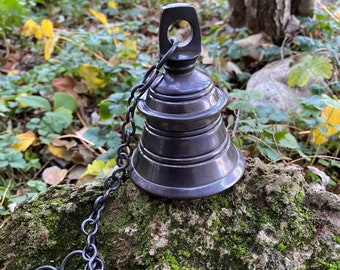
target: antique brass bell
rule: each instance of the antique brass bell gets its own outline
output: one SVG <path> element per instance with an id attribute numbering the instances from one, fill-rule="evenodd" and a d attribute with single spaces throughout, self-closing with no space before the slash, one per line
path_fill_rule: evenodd
<path id="1" fill-rule="evenodd" d="M 213 85 L 212 80 L 205 74 L 195 69 L 195 63 L 201 52 L 201 34 L 196 11 L 192 5 L 184 4 L 172 4 L 164 7 L 161 16 L 159 36 L 160 52 L 161 57 L 171 47 L 172 43 L 168 36 L 168 30 L 171 24 L 180 20 L 185 20 L 190 24 L 191 30 L 190 38 L 181 43 L 165 64 L 165 73 L 158 76 L 138 103 L 138 109 L 145 117 L 144 129 L 138 147 L 133 153 L 129 167 L 129 173 L 133 182 L 143 189 L 158 196 L 179 199 L 190 199 L 203 197 L 218 193 L 228 188 L 238 181 L 243 173 L 245 165 L 244 158 L 240 151 L 231 143 L 220 113 L 227 103 L 227 95 Z"/>

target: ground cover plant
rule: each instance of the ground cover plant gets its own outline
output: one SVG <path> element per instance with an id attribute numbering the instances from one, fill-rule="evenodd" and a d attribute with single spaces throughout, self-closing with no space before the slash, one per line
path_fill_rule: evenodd
<path id="1" fill-rule="evenodd" d="M 104 178 L 110 174 L 115 164 L 115 152 L 121 141 L 120 127 L 123 120 L 131 87 L 141 79 L 147 68 L 156 62 L 158 57 L 158 25 L 159 13 L 162 3 L 158 1 L 138 1 L 132 4 L 128 1 L 80 1 L 76 0 L 68 1 L 20 0 L 0 1 L 0 11 L 6 15 L 0 22 L 1 43 L 0 86 L 0 214 L 4 218 L 10 214 L 16 204 L 45 189 L 50 185 L 69 184 L 81 185 L 97 177 Z M 314 18 L 299 18 L 303 29 L 281 44 L 272 44 L 258 48 L 261 58 L 249 61 L 249 48 L 242 47 L 236 42 L 252 34 L 245 28 L 233 29 L 227 24 L 227 1 L 207 1 L 195 2 L 202 27 L 202 38 L 203 48 L 198 67 L 209 73 L 218 87 L 229 93 L 230 103 L 223 113 L 233 142 L 240 147 L 246 156 L 260 157 L 270 162 L 297 163 L 304 167 L 310 180 L 322 182 L 331 192 L 339 193 L 340 145 L 339 141 L 340 119 L 340 100 L 339 66 L 340 42 L 339 5 L 316 7 Z M 307 85 L 312 78 L 322 78 L 311 86 L 312 97 L 299 100 L 297 109 L 287 112 L 271 107 L 258 106 L 251 102 L 262 97 L 259 91 L 244 92 L 247 81 L 252 74 L 268 63 L 289 56 L 296 56 L 287 81 L 288 86 L 300 88 Z M 144 119 L 136 113 L 137 130 L 141 131 Z M 178 36 L 187 35 L 179 25 Z M 134 145 L 138 140 L 138 134 L 133 140 Z"/>

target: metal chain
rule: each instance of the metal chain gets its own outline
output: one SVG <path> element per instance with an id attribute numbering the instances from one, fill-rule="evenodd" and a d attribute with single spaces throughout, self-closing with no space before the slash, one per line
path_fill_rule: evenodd
<path id="1" fill-rule="evenodd" d="M 81 229 L 86 238 L 86 244 L 83 250 L 76 250 L 69 253 L 64 259 L 59 270 L 65 270 L 66 265 L 68 264 L 73 257 L 80 256 L 86 264 L 83 270 L 104 270 L 104 263 L 98 254 L 95 237 L 98 231 L 98 223 L 101 217 L 101 215 L 107 204 L 110 194 L 119 189 L 123 181 L 125 181 L 127 177 L 127 169 L 133 150 L 130 144 L 131 142 L 131 138 L 136 132 L 136 127 L 134 119 L 134 116 L 138 101 L 141 97 L 155 80 L 167 60 L 174 52 L 178 46 L 178 41 L 174 39 L 171 39 L 172 45 L 165 55 L 162 56 L 158 62 L 149 68 L 139 84 L 132 88 L 130 98 L 129 96 L 127 111 L 125 116 L 125 120 L 122 125 L 122 139 L 123 143 L 117 148 L 116 168 L 111 175 L 104 182 L 105 192 L 96 199 L 93 205 L 93 210 L 89 217 L 82 222 Z M 57 268 L 49 265 L 46 265 L 36 268 L 36 270 L 58 270 Z"/>

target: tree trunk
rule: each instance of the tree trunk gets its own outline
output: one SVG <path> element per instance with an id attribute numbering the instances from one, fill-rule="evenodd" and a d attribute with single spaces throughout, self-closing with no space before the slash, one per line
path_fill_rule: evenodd
<path id="1" fill-rule="evenodd" d="M 154 197 L 140 190 L 130 181 L 123 185 L 110 199 L 100 221 L 97 239 L 99 252 L 103 256 L 107 270 L 122 269 L 160 269 L 164 270 L 181 269 L 211 270 L 276 269 L 339 269 L 340 243 L 339 235 L 340 225 L 340 198 L 335 194 L 325 191 L 319 184 L 311 185 L 306 183 L 301 168 L 293 166 L 267 165 L 259 160 L 247 159 L 244 177 L 231 188 L 217 195 L 201 199 L 180 201 Z M 52 187 L 37 197 L 21 205 L 7 222 L 0 232 L 0 270 L 32 270 L 43 264 L 51 264 L 59 268 L 62 258 L 73 249 L 82 249 L 85 245 L 85 237 L 80 234 L 80 222 L 88 217 L 94 200 L 101 194 L 102 182 L 96 181 L 77 189 L 69 185 Z M 84 269 L 80 266 L 70 268 L 68 264 L 66 269 Z"/>
<path id="2" fill-rule="evenodd" d="M 234 27 L 241 27 L 245 26 L 251 30 L 253 34 L 261 32 L 265 32 L 269 36 L 275 41 L 278 41 L 283 39 L 285 35 L 285 30 L 292 19 L 292 15 L 310 16 L 313 12 L 314 0 L 240 0 L 229 0 L 229 6 L 231 11 L 230 18 L 230 24 Z"/>

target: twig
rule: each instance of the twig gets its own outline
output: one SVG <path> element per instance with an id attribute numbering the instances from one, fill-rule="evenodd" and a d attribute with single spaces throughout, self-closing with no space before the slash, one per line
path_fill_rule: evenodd
<path id="1" fill-rule="evenodd" d="M 322 155 L 313 155 L 306 157 L 302 157 L 298 159 L 293 160 L 287 163 L 286 164 L 286 165 L 290 165 L 292 164 L 300 161 L 303 160 L 310 158 L 321 158 L 329 160 L 335 160 L 340 162 L 340 158 L 328 156 Z"/>
<path id="2" fill-rule="evenodd" d="M 328 14 L 329 14 L 330 17 L 337 22 L 339 22 L 338 18 L 331 13 L 326 6 L 325 6 L 318 0 L 316 0 L 316 3 Z"/>
<path id="3" fill-rule="evenodd" d="M 10 180 L 2 196 L 2 199 L 0 203 L 0 206 L 2 206 L 5 200 L 6 196 L 7 193 L 9 189 L 12 182 L 12 180 Z"/>

